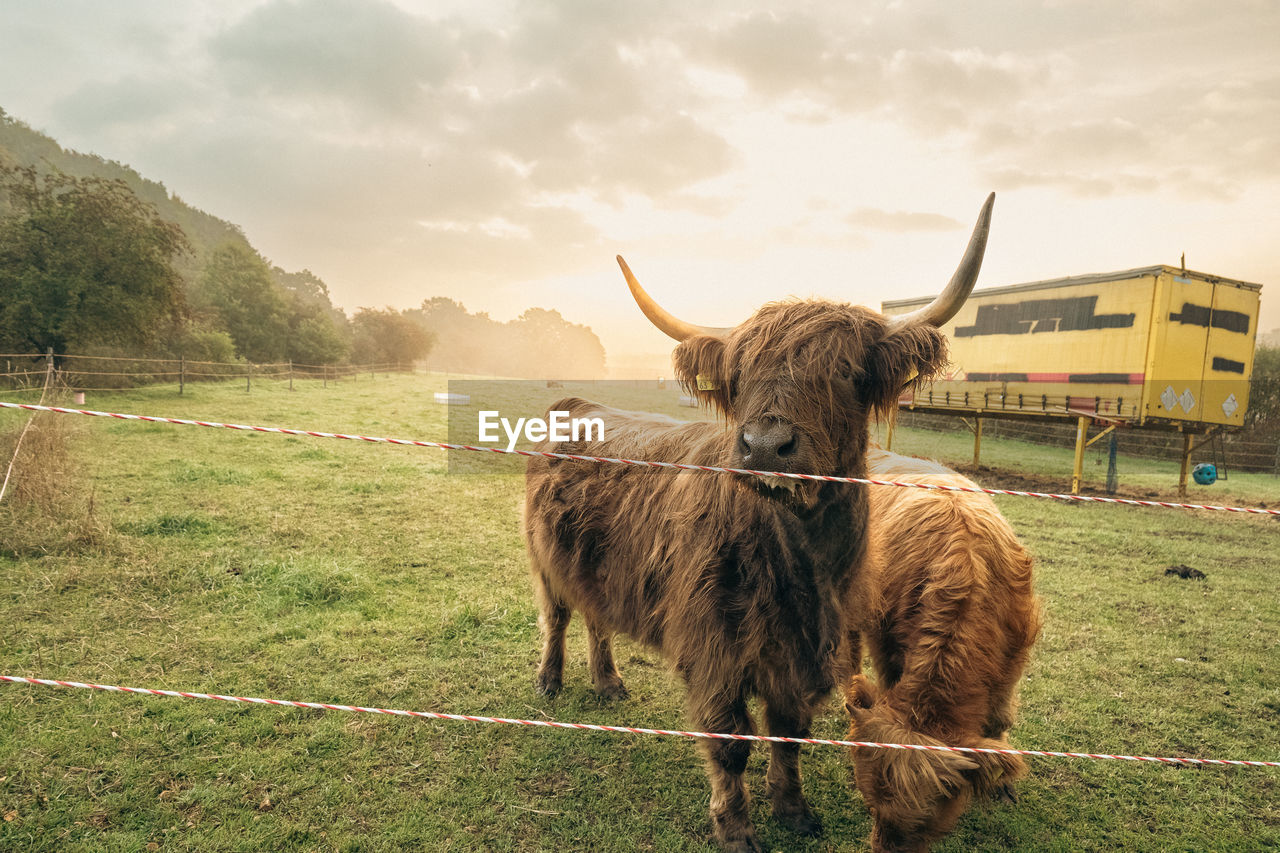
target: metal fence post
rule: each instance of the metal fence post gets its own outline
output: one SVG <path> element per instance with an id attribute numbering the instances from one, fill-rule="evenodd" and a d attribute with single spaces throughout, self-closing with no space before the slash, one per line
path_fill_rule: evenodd
<path id="1" fill-rule="evenodd" d="M 1071 495 L 1079 495 L 1083 472 L 1083 461 L 1089 423 L 1089 419 L 1085 417 L 1078 417 L 1077 422 L 1077 430 L 1071 489 Z"/>

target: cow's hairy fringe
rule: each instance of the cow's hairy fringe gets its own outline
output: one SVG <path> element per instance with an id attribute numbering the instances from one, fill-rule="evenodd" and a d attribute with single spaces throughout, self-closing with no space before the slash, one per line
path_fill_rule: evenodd
<path id="1" fill-rule="evenodd" d="M 721 421 L 743 423 L 775 417 L 785 419 L 814 440 L 810 465 L 815 471 L 846 470 L 851 460 L 838 458 L 829 436 L 848 434 L 851 429 L 864 429 L 869 418 L 883 420 L 895 411 L 902 390 L 935 377 L 947 364 L 945 339 L 934 327 L 917 326 L 891 330 L 882 316 L 864 307 L 821 301 L 790 300 L 765 304 L 751 320 L 735 329 L 726 339 L 703 334 L 683 341 L 672 356 L 680 387 L 715 412 Z M 752 385 L 744 384 L 743 376 L 750 376 Z"/>

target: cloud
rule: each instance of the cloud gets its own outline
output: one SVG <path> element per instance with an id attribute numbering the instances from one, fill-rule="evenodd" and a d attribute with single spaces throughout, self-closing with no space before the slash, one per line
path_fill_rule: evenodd
<path id="1" fill-rule="evenodd" d="M 1162 182 L 1154 176 L 1123 173 L 1101 174 L 1076 173 L 1064 171 L 1029 171 L 1015 167 L 993 169 L 984 173 L 987 180 L 1002 191 L 1034 187 L 1050 187 L 1062 190 L 1073 196 L 1084 198 L 1102 198 L 1120 194 L 1147 194 L 1158 190 Z"/>
<path id="2" fill-rule="evenodd" d="M 335 105 L 340 105 L 363 117 L 386 119 L 419 114 L 426 104 L 425 95 L 445 81 L 461 58 L 456 35 L 445 23 L 416 17 L 383 0 L 276 0 L 255 9 L 211 39 L 208 47 L 211 57 L 233 93 L 243 97 L 267 97 L 332 114 Z"/>
<path id="3" fill-rule="evenodd" d="M 176 75 L 160 79 L 131 74 L 112 81 L 93 81 L 82 86 L 53 104 L 53 113 L 62 124 L 88 132 L 104 131 L 114 128 L 136 131 L 141 128 L 157 129 L 157 125 L 170 125 L 176 115 L 185 112 L 184 108 L 201 101 L 206 94 L 189 80 Z"/>
<path id="4" fill-rule="evenodd" d="M 558 157 L 535 168 L 531 177 L 540 188 L 557 191 L 586 190 L 606 200 L 619 201 L 621 193 L 632 192 L 659 199 L 678 194 L 700 181 L 719 175 L 728 169 L 733 159 L 732 150 L 724 139 L 688 116 L 678 114 L 669 116 L 651 116 L 628 117 L 603 126 L 581 126 L 575 129 L 572 147 L 574 156 Z"/>
<path id="5" fill-rule="evenodd" d="M 835 26 L 803 12 L 781 14 L 770 11 L 744 14 L 726 25 L 702 30 L 688 26 L 680 34 L 680 47 L 691 61 L 739 76 L 755 94 L 770 100 L 809 103 L 829 111 L 858 112 L 881 106 L 887 98 L 883 86 L 884 58 L 860 51 L 854 43 L 837 35 L 854 28 Z M 809 120 L 821 120 L 822 114 L 810 112 Z"/>
<path id="6" fill-rule="evenodd" d="M 834 53 L 836 46 L 817 20 L 802 13 L 780 16 L 773 12 L 751 13 L 713 33 L 704 48 L 694 47 L 694 54 L 735 71 L 756 91 L 771 97 L 783 96 L 814 87 L 827 80 L 838 58 Z M 698 41 L 690 40 L 696 46 Z"/>
<path id="7" fill-rule="evenodd" d="M 846 221 L 854 227 L 894 232 L 947 231 L 965 227 L 958 220 L 940 214 L 923 212 L 888 211 L 870 208 L 860 208 L 846 216 Z"/>
<path id="8" fill-rule="evenodd" d="M 127 162 L 213 213 L 239 223 L 273 260 L 326 274 L 341 302 L 346 288 L 395 286 L 397 304 L 416 304 L 413 287 L 457 294 L 498 292 L 502 283 L 556 276 L 597 263 L 605 240 L 637 240 L 652 253 L 757 260 L 771 246 L 874 256 L 937 239 L 962 224 L 942 214 L 956 188 L 1037 189 L 1050 205 L 1104 197 L 1235 200 L 1280 177 L 1280 72 L 1270 60 L 1280 7 L 1260 1 L 1245 15 L 1219 14 L 1208 2 L 1052 2 L 1013 16 L 1002 1 L 776 5 L 719 0 L 693 7 L 668 0 L 483 4 L 334 0 L 232 0 L 199 8 L 125 0 L 106 6 L 81 0 L 77 6 L 20 4 L 0 34 L 0 97 L 6 109 L 72 145 Z M 359 297 L 382 305 L 392 296 Z"/>
<path id="9" fill-rule="evenodd" d="M 433 18 L 384 2 L 358 3 L 353 0 L 269 0 L 209 29 L 171 71 L 139 71 L 81 84 L 58 100 L 53 114 L 136 163 L 146 163 L 187 198 L 243 225 L 262 247 L 309 245 L 327 261 L 301 259 L 349 278 L 380 276 L 396 262 L 431 267 L 431 277 L 479 285 L 515 275 L 547 275 L 564 262 L 555 249 L 598 245 L 600 236 L 583 214 L 584 205 L 619 205 L 629 194 L 713 216 L 722 199 L 697 190 L 700 183 L 732 169 L 737 154 L 722 136 L 691 110 L 701 103 L 679 74 L 680 55 L 660 40 L 647 8 L 580 6 L 523 7 L 498 31 L 460 18 Z M 362 270 L 359 258 L 374 258 L 375 267 Z"/>
<path id="10" fill-rule="evenodd" d="M 980 1 L 963 7 L 938 2 L 890 6 L 878 11 L 748 12 L 681 42 L 691 61 L 737 76 L 755 95 L 804 120 L 829 122 L 843 115 L 895 122 L 914 133 L 963 146 L 984 174 L 1003 177 L 1009 186 L 1053 186 L 1081 196 L 1172 191 L 1195 196 L 1216 183 L 1215 196 L 1235 196 L 1248 180 L 1280 175 L 1275 141 L 1280 139 L 1280 79 L 1270 64 L 1251 64 L 1236 56 L 1265 54 L 1263 34 L 1280 26 L 1280 9 L 1255 2 L 1256 18 L 1207 15 L 1203 2 L 1146 3 L 1123 7 L 1092 1 L 1050 5 L 1033 16 L 1006 16 L 995 3 Z M 1194 61 L 1150 63 L 1154 55 L 1194 57 Z"/>

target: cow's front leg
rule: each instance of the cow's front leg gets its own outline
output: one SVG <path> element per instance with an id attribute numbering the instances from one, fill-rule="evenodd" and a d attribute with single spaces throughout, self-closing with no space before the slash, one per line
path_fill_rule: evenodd
<path id="1" fill-rule="evenodd" d="M 598 695 L 606 699 L 627 699 L 629 694 L 616 667 L 612 647 L 613 633 L 601 622 L 588 616 L 586 620 L 589 640 L 589 663 L 594 687 Z"/>
<path id="2" fill-rule="evenodd" d="M 728 853 L 762 853 L 766 849 L 759 840 L 749 814 L 749 792 L 743 776 L 751 750 L 751 741 L 717 740 L 701 741 L 711 786 L 710 812 L 716 839 Z M 695 705 L 691 714 L 693 724 L 701 731 L 741 734 L 754 734 L 754 727 L 743 696 L 725 704 L 721 695 L 707 697 L 708 707 Z"/>
<path id="3" fill-rule="evenodd" d="M 558 597 L 547 584 L 540 572 L 535 570 L 533 574 L 535 593 L 539 606 L 538 620 L 543 640 L 541 660 L 535 684 L 537 691 L 549 697 L 558 695 L 562 687 L 563 669 L 565 653 L 565 636 L 572 612 L 567 603 Z"/>
<path id="4" fill-rule="evenodd" d="M 782 743 L 771 743 L 771 754 L 766 778 L 774 816 L 781 822 L 798 833 L 814 836 L 822 834 L 821 820 L 813 813 L 803 795 L 799 762 L 800 744 Z M 813 713 L 811 708 L 800 703 L 767 702 L 764 710 L 769 734 L 773 736 L 808 738 Z"/>

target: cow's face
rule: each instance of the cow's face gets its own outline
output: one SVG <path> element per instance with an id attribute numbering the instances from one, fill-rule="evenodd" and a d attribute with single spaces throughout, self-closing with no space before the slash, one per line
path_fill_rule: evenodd
<path id="1" fill-rule="evenodd" d="M 778 302 L 764 306 L 748 321 L 734 328 L 709 328 L 681 321 L 657 304 L 643 289 L 620 256 L 618 260 L 633 296 L 650 321 L 681 343 L 674 355 L 678 377 L 685 386 L 717 408 L 731 424 L 735 440 L 734 467 L 797 473 L 836 473 L 861 470 L 866 424 L 871 413 L 892 408 L 905 383 L 934 374 L 945 362 L 945 343 L 937 329 L 956 313 L 974 286 L 982 262 L 995 194 L 985 202 L 961 263 L 942 294 L 925 307 L 904 316 L 888 318 L 866 308 L 819 300 Z M 793 480 L 772 479 L 755 484 L 762 492 L 784 488 L 793 493 L 816 495 L 816 487 L 799 485 Z"/>
<path id="2" fill-rule="evenodd" d="M 931 844 L 949 833 L 975 796 L 1011 796 L 1010 783 L 1025 772 L 1025 763 L 1016 755 L 906 750 L 886 748 L 854 747 L 854 780 L 873 818 L 871 846 L 874 853 L 927 853 Z M 1007 742 L 981 738 L 965 744 L 946 744 L 908 728 L 900 713 L 874 698 L 877 691 L 865 690 L 856 698 L 846 696 L 846 707 L 853 719 L 849 739 L 862 742 L 1007 748 Z"/>
<path id="3" fill-rule="evenodd" d="M 905 751 L 879 748 L 854 748 L 854 780 L 873 819 L 871 849 L 877 853 L 926 853 L 932 843 L 950 832 L 973 797 L 973 788 L 964 773 L 977 767 L 967 756 L 954 753 Z M 885 743 L 915 742 L 901 736 L 890 739 L 888 730 L 879 730 L 875 725 L 855 728 L 849 739 Z"/>
<path id="4" fill-rule="evenodd" d="M 934 373 L 945 363 L 945 338 L 929 324 L 893 328 L 882 315 L 861 307 L 823 301 L 788 301 L 766 305 L 756 315 L 725 335 L 695 335 L 681 343 L 674 355 L 677 376 L 686 387 L 716 407 L 730 424 L 736 440 L 733 466 L 753 469 L 819 474 L 848 470 L 852 459 L 861 457 L 868 416 L 892 408 L 905 384 Z M 795 484 L 793 480 L 758 480 L 762 488 Z"/>

